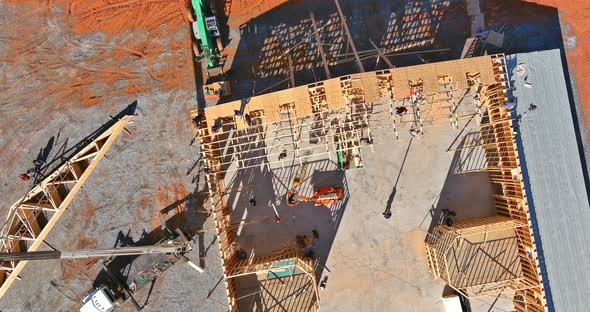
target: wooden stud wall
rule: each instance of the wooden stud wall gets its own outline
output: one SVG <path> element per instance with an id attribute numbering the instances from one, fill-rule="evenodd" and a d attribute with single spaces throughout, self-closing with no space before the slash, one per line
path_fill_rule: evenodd
<path id="1" fill-rule="evenodd" d="M 524 276 L 529 286 L 527 290 L 528 296 L 523 296 L 527 300 L 526 311 L 543 311 L 547 309 L 534 238 L 524 188 L 518 153 L 514 139 L 514 132 L 510 112 L 501 105 L 507 101 L 506 95 L 499 84 L 489 86 L 483 89 L 484 95 L 483 100 L 487 108 L 487 115 L 481 125 L 482 129 L 493 129 L 496 145 L 495 147 L 486 149 L 490 171 L 491 182 L 499 186 L 501 194 L 494 194 L 494 203 L 498 214 L 523 222 L 529 226 L 517 229 L 517 235 L 519 243 L 519 254 Z M 535 300 L 531 301 L 531 292 Z M 515 308 L 519 305 L 515 300 Z"/>
<path id="2" fill-rule="evenodd" d="M 202 159 L 207 169 L 206 176 L 212 215 L 214 215 L 230 311 L 238 310 L 235 304 L 236 293 L 231 276 L 253 270 L 256 266 L 247 266 L 235 257 L 235 233 L 230 221 L 230 209 L 225 202 L 224 177 L 229 170 L 240 170 L 260 165 L 255 159 L 262 158 L 267 166 L 275 162 L 271 160 L 285 148 L 290 155 L 300 155 L 310 151 L 309 142 L 300 139 L 306 130 L 301 130 L 301 125 L 315 121 L 323 127 L 312 129 L 321 133 L 325 138 L 326 152 L 314 152 L 315 156 L 323 154 L 329 155 L 336 152 L 334 137 L 338 137 L 338 142 L 344 151 L 411 138 L 408 128 L 418 124 L 418 129 L 451 124 L 455 129 L 460 118 L 471 118 L 475 114 L 480 114 L 480 107 L 475 107 L 465 115 L 458 114 L 456 109 L 464 96 L 461 91 L 473 92 L 472 81 L 476 81 L 482 85 L 490 85 L 498 82 L 496 70 L 493 66 L 495 55 L 476 58 L 370 72 L 345 76 L 285 90 L 206 108 L 204 112 L 205 117 L 197 132 L 197 139 L 202 148 Z M 263 140 L 289 128 L 294 132 L 293 143 L 279 146 L 250 146 L 252 140 Z M 422 87 L 423 100 L 410 102 L 410 80 L 419 82 Z M 253 125 L 247 128 L 234 117 L 234 109 L 250 114 Z M 429 252 L 429 261 L 438 269 L 442 260 L 438 249 L 442 246 L 433 246 Z M 404 120 L 395 114 L 395 108 L 400 105 L 412 108 L 413 112 Z M 369 134 L 372 138 L 390 138 L 368 145 L 361 145 L 360 138 Z M 219 134 L 212 133 L 211 127 L 215 124 L 223 126 Z M 439 115 L 430 111 L 436 107 L 449 110 Z M 443 91 L 439 78 L 442 72 L 447 78 Z M 247 153 L 262 151 L 264 155 L 250 157 Z M 225 152 L 229 145 L 233 148 L 231 154 Z M 437 269 L 440 277 L 445 274 L 444 270 Z M 237 160 L 237 168 L 228 169 Z M 257 264 L 268 263 L 261 259 L 257 259 Z M 254 128 L 260 129 L 253 133 L 247 130 Z M 446 240 L 454 237 L 443 234 Z"/>
<path id="3" fill-rule="evenodd" d="M 484 109 L 481 120 L 480 129 L 480 143 L 460 149 L 483 147 L 485 152 L 486 162 L 486 167 L 482 169 L 490 173 L 491 182 L 497 185 L 501 192 L 493 195 L 494 203 L 498 216 L 503 216 L 509 218 L 515 222 L 526 225 L 515 228 L 518 244 L 518 253 L 522 268 L 523 277 L 513 283 L 517 286 L 510 286 L 516 291 L 513 300 L 516 311 L 522 312 L 526 311 L 533 312 L 547 311 L 547 307 L 532 228 L 522 176 L 518 154 L 514 138 L 514 132 L 510 112 L 502 105 L 507 102 L 506 91 L 509 87 L 505 58 L 498 56 L 491 56 L 494 67 L 495 83 L 487 84 L 477 81 L 478 99 Z M 441 232 L 444 226 L 427 239 L 427 252 L 431 269 L 436 277 L 443 277 L 440 260 L 434 256 L 436 249 L 434 241 L 436 237 L 442 237 Z M 500 284 L 462 290 L 468 295 L 474 296 L 480 294 L 497 292 L 507 285 Z"/>
<path id="4" fill-rule="evenodd" d="M 506 288 L 514 290 L 529 288 L 529 284 L 523 282 L 524 278 L 519 276 L 501 281 L 497 281 L 492 283 L 480 284 L 474 282 L 478 280 L 462 281 L 462 286 L 458 286 L 455 279 L 459 277 L 454 274 L 450 276 L 447 260 L 449 253 L 453 248 L 453 256 L 457 247 L 471 235 L 486 235 L 494 232 L 510 230 L 515 230 L 522 227 L 526 227 L 526 224 L 516 221 L 504 216 L 494 216 L 488 217 L 466 220 L 458 222 L 451 227 L 444 225 L 440 225 L 435 228 L 432 234 L 428 235 L 426 246 L 427 253 L 431 270 L 435 278 L 440 278 L 444 280 L 452 287 L 469 297 L 475 297 L 500 292 L 496 290 Z M 487 263 L 479 261 L 477 267 L 487 271 Z"/>

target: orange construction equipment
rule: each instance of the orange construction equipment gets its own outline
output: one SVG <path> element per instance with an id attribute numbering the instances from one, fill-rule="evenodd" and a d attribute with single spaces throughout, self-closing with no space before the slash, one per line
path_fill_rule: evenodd
<path id="1" fill-rule="evenodd" d="M 315 206 L 326 205 L 330 205 L 335 203 L 343 198 L 343 191 L 341 188 L 333 187 L 324 187 L 314 192 L 312 197 L 308 197 L 299 195 L 297 190 L 291 188 L 287 193 L 287 206 L 296 206 L 302 201 L 312 201 Z"/>

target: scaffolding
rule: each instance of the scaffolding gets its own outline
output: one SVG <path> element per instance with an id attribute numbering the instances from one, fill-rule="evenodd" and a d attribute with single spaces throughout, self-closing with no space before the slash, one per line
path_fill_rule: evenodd
<path id="1" fill-rule="evenodd" d="M 504 103 L 508 80 L 503 54 L 353 74 L 206 108 L 200 112 L 194 111 L 190 114 L 195 126 L 196 140 L 201 147 L 201 157 L 211 205 L 210 212 L 214 217 L 230 311 L 237 311 L 237 293 L 233 280 L 237 274 L 249 274 L 260 270 L 259 265 L 247 266 L 236 260 L 236 232 L 230 220 L 231 210 L 226 201 L 226 196 L 238 190 L 226 190 L 224 182 L 227 173 L 255 167 L 265 166 L 270 170 L 312 161 L 339 158 L 339 154 L 360 155 L 361 150 L 384 144 L 426 135 L 433 128 L 443 126 L 458 129 L 460 120 L 475 119 L 483 130 L 473 145 L 460 148 L 486 147 L 486 170 L 497 170 L 492 173 L 494 181 L 506 180 L 506 173 L 513 174 L 519 167 L 513 156 L 516 151 L 507 149 L 508 143 L 497 139 L 511 134 L 510 121 L 500 106 Z M 522 260 L 524 247 L 531 238 L 526 218 L 516 218 L 520 214 L 505 215 L 515 221 L 513 246 L 518 246 L 517 256 L 521 258 L 519 276 L 538 289 L 538 279 L 530 274 L 531 266 Z M 504 182 L 503 193 L 497 195 L 505 199 L 506 210 L 516 209 L 512 200 L 518 189 L 519 181 Z M 471 294 L 497 292 L 503 284 L 483 284 L 480 289 L 468 288 Z M 514 287 L 520 296 L 528 298 L 532 288 Z M 290 256 L 283 254 L 279 258 L 260 262 L 267 265 Z M 351 161 L 352 157 L 342 157 Z M 303 257 L 301 261 L 310 261 Z"/>
<path id="2" fill-rule="evenodd" d="M 37 250 L 87 179 L 122 131 L 127 123 L 132 119 L 134 115 L 127 115 L 118 120 L 114 120 L 106 127 L 102 128 L 81 142 L 80 150 L 68 159 L 36 185 L 24 196 L 11 206 L 6 220 L 1 230 L 0 243 L 0 253 L 33 252 Z M 26 265 L 27 261 L 2 261 L 0 265 L 0 298 L 4 295 Z"/>

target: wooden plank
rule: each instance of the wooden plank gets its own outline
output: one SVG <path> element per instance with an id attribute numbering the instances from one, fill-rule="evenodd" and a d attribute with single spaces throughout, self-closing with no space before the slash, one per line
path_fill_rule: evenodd
<path id="1" fill-rule="evenodd" d="M 309 97 L 308 86 L 301 86 L 296 88 L 292 89 L 293 103 L 294 101 L 296 116 L 299 118 L 307 116 L 312 114 L 311 102 Z"/>
<path id="2" fill-rule="evenodd" d="M 347 107 L 346 106 L 346 102 L 342 93 L 342 89 L 340 83 L 340 78 L 335 78 L 324 81 L 324 85 L 328 109 L 333 110 Z"/>
<path id="3" fill-rule="evenodd" d="M 375 103 L 381 101 L 380 97 L 379 92 L 378 80 L 375 72 L 370 72 L 361 74 L 360 79 L 361 88 L 363 89 L 364 98 L 367 103 Z"/>
<path id="4" fill-rule="evenodd" d="M 329 69 L 328 64 L 325 53 L 323 48 L 318 29 L 317 25 L 313 12 L 310 12 L 310 19 L 311 19 L 314 30 L 315 38 L 322 61 L 326 75 L 327 79 L 331 79 L 331 75 Z"/>

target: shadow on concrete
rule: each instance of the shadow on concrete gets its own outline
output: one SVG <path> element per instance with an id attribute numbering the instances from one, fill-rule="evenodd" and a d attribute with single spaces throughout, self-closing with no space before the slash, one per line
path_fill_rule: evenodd
<path id="1" fill-rule="evenodd" d="M 397 192 L 397 186 L 401 176 L 406 160 L 410 150 L 411 145 L 413 141 L 412 137 L 409 142 L 401 165 L 394 185 L 386 204 L 386 207 L 383 213 L 382 213 L 385 218 L 388 219 L 392 216 L 391 208 Z"/>
<path id="2" fill-rule="evenodd" d="M 292 164 L 283 168 L 270 169 L 266 166 L 244 169 L 236 172 L 226 184 L 227 189 L 231 189 L 232 193 L 227 194 L 226 199 L 229 206 L 234 208 L 231 215 L 232 222 L 237 228 L 237 241 L 244 250 L 249 254 L 253 251 L 256 256 L 269 255 L 286 247 L 296 247 L 296 235 L 305 235 L 312 239 L 314 230 L 319 234 L 318 238 L 312 240 L 310 247 L 303 250 L 305 254 L 319 261 L 317 276 L 321 276 L 349 198 L 348 187 L 344 172 L 336 169 L 337 165 L 329 160 L 307 162 L 305 176 L 299 186 L 294 187 L 292 183 L 295 177 L 299 177 L 299 166 Z M 287 191 L 292 188 L 296 188 L 300 195 L 311 197 L 313 192 L 318 189 L 329 186 L 343 188 L 343 199 L 329 206 L 316 206 L 311 202 L 302 201 L 295 207 L 288 206 L 286 202 Z M 280 217 L 280 223 L 275 223 L 275 212 L 273 205 Z M 256 206 L 252 206 L 250 202 L 252 198 L 256 198 Z M 243 219 L 244 223 L 240 228 L 239 224 Z"/>
<path id="3" fill-rule="evenodd" d="M 492 196 L 493 192 L 492 185 L 490 181 L 489 173 L 483 171 L 467 172 L 457 169 L 464 165 L 465 159 L 469 159 L 473 154 L 471 149 L 455 151 L 453 157 L 448 173 L 442 188 L 436 199 L 432 204 L 428 213 L 431 218 L 431 222 L 428 228 L 428 234 L 438 225 L 447 223 L 449 218 L 452 222 L 463 220 L 496 215 Z M 465 136 L 459 146 L 463 146 L 469 137 Z M 428 216 L 424 216 L 425 221 Z"/>
<path id="4" fill-rule="evenodd" d="M 196 189 L 190 194 L 169 204 L 160 211 L 160 218 L 161 226 L 149 232 L 144 230 L 140 237 L 135 239 L 129 235 L 130 231 L 126 233 L 119 232 L 113 247 L 138 246 L 146 246 L 153 245 L 176 236 L 175 230 L 180 229 L 193 244 L 193 249 L 198 248 L 199 254 L 199 259 L 189 259 L 205 269 L 205 259 L 209 250 L 216 241 L 216 236 L 209 244 L 204 241 L 203 226 L 209 215 L 202 207 L 209 196 L 204 190 L 199 190 L 198 183 Z M 177 262 L 186 262 L 173 255 L 161 254 L 146 254 L 135 256 L 120 256 L 107 259 L 106 266 L 110 273 L 102 269 L 92 284 L 94 288 L 104 285 L 111 285 L 112 289 L 117 290 L 124 298 L 122 284 L 129 285 L 134 281 L 138 290 L 149 284 L 149 290 L 143 306 L 147 304 L 159 274 Z M 116 280 L 113 281 L 113 274 Z"/>

